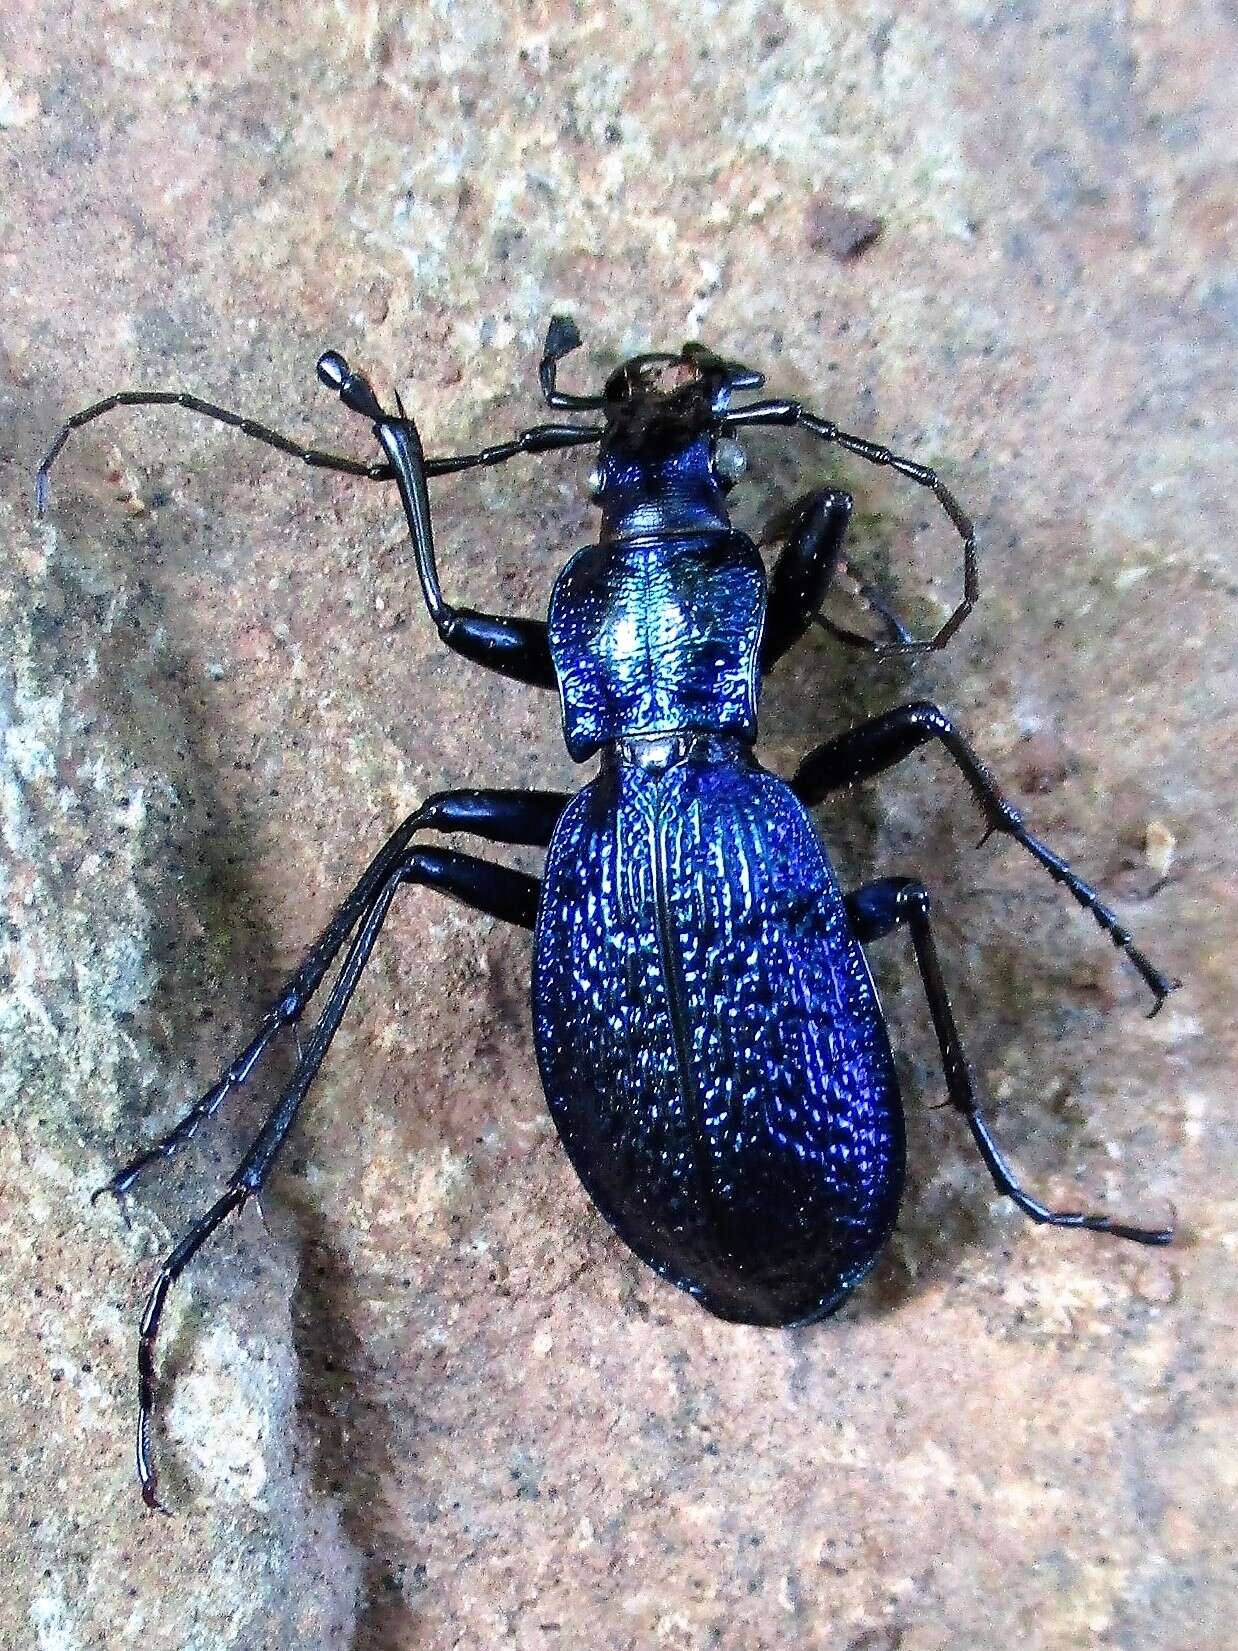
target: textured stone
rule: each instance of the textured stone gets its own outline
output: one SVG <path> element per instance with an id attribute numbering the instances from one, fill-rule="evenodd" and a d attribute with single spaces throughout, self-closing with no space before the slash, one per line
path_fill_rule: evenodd
<path id="1" fill-rule="evenodd" d="M 806 236 L 810 247 L 815 251 L 824 251 L 843 261 L 859 256 L 877 240 L 883 228 L 882 220 L 858 209 L 839 205 L 828 196 L 817 196 L 809 200 L 806 216 Z"/>
<path id="2" fill-rule="evenodd" d="M 453 1646 L 920 1651 L 1012 1643 L 1031 1651 L 1233 1646 L 1234 1088 L 1235 641 L 1233 19 L 1220 3 L 1033 5 L 409 6 L 10 1 L 0 22 L 0 507 L 6 983 L 0 1005 L 0 1434 L 7 1561 L 0 1574 L 0 1645 L 43 1650 Z M 1012 1157 L 1045 1194 L 1182 1220 L 1183 1242 L 1164 1254 L 1034 1228 L 997 1199 L 949 1113 L 907 948 L 890 942 L 879 965 L 908 1090 L 912 1183 L 899 1232 L 880 1271 L 835 1322 L 786 1335 L 720 1325 L 642 1270 L 590 1211 L 547 1124 L 529 1043 L 526 940 L 418 892 L 400 903 L 268 1200 L 222 1233 L 173 1302 L 161 1362 L 168 1521 L 144 1515 L 130 1480 L 134 1325 L 155 1263 L 243 1147 L 291 1052 L 123 1216 L 89 1191 L 207 1081 L 400 811 L 440 783 L 575 784 L 552 702 L 451 661 L 424 619 L 393 493 L 302 468 L 179 412 L 113 414 L 69 442 L 42 525 L 30 517 L 30 469 L 65 413 L 122 385 L 185 386 L 328 446 L 367 455 L 367 432 L 313 381 L 316 353 L 333 344 L 416 411 L 432 451 L 465 447 L 537 419 L 535 356 L 552 309 L 571 308 L 588 345 L 564 377 L 596 377 L 627 351 L 701 335 L 839 420 L 940 466 L 982 526 L 985 601 L 947 654 L 921 666 L 868 669 L 821 637 L 803 646 L 765 695 L 762 755 L 783 773 L 823 733 L 905 697 L 937 696 L 966 722 L 1042 835 L 1098 880 L 1185 989 L 1150 1023 L 1130 971 L 1012 847 L 985 847 L 959 783 L 935 754 L 854 795 L 824 822 L 845 880 L 920 868 L 939 898 L 941 944 L 971 1054 Z M 578 456 L 436 485 L 445 582 L 474 606 L 538 612 L 556 566 L 591 530 Z M 857 493 L 854 558 L 925 631 L 956 599 L 958 546 L 923 496 L 798 439 L 753 437 L 749 519 L 815 481 L 844 477 Z M 841 203 L 885 225 L 861 259 L 843 263 L 811 245 L 810 202 Z"/>

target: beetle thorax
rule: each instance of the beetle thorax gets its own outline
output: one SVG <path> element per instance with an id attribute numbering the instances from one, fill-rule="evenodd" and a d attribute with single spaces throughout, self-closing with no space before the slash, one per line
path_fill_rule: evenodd
<path id="1" fill-rule="evenodd" d="M 657 439 L 633 442 L 622 438 L 604 441 L 597 462 L 598 498 L 603 514 L 600 537 L 604 541 L 666 533 L 728 531 L 730 526 L 725 493 L 714 472 L 712 435 L 703 432 L 691 438 L 665 444 Z"/>

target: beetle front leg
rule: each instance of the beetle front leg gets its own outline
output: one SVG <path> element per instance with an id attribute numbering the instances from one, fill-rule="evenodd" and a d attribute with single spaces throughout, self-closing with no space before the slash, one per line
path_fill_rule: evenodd
<path id="1" fill-rule="evenodd" d="M 1012 837 L 1084 908 L 1125 955 L 1154 995 L 1154 1015 L 1168 994 L 1181 984 L 1155 967 L 1135 945 L 1131 934 L 1091 887 L 1064 860 L 1027 830 L 1020 812 L 1004 796 L 988 768 L 946 714 L 931 703 L 919 702 L 896 708 L 820 745 L 802 761 L 791 783 L 796 794 L 811 807 L 830 794 L 894 766 L 924 744 L 936 739 L 943 745 L 962 774 L 984 814 L 987 828 L 981 842 L 996 831 Z"/>
<path id="2" fill-rule="evenodd" d="M 842 550 L 853 507 L 852 496 L 842 490 L 827 488 L 808 494 L 768 524 L 761 540 L 764 545 L 782 540 L 783 547 L 771 573 L 761 663 L 762 672 L 767 674 L 814 622 L 843 643 L 880 653 L 886 645 L 836 624 L 820 611 L 836 573 L 841 567 L 854 580 L 861 596 L 882 620 L 896 645 L 911 639 L 909 631 L 884 603 L 878 592 L 861 577 Z"/>
<path id="3" fill-rule="evenodd" d="M 406 516 L 425 604 L 441 639 L 450 649 L 484 666 L 533 686 L 554 689 L 557 685 L 545 621 L 491 615 L 451 605 L 443 595 L 436 564 L 424 453 L 416 425 L 403 417 L 399 422 L 384 420 L 375 424 L 375 433 L 392 463 Z"/>
<path id="4" fill-rule="evenodd" d="M 130 1190 L 148 1166 L 172 1158 L 222 1106 L 226 1099 L 246 1082 L 280 1032 L 297 1024 L 359 919 L 404 856 L 414 835 L 422 831 L 471 834 L 491 841 L 513 845 L 548 846 L 554 826 L 570 799 L 568 794 L 548 791 L 467 789 L 436 793 L 404 820 L 378 852 L 300 964 L 279 991 L 247 1041 L 217 1079 L 160 1138 L 117 1171 L 92 1197 L 110 1193 L 120 1198 Z"/>
<path id="5" fill-rule="evenodd" d="M 318 361 L 319 380 L 337 391 L 346 406 L 372 420 L 375 435 L 389 460 L 400 491 L 425 604 L 443 642 L 454 651 L 486 667 L 530 685 L 554 690 L 557 686 L 545 621 L 488 614 L 452 605 L 443 594 L 437 568 L 427 481 L 430 472 L 448 473 L 481 464 L 500 463 L 522 451 L 546 451 L 579 445 L 598 439 L 595 432 L 584 427 L 545 426 L 514 441 L 455 459 L 427 461 L 415 422 L 400 407 L 397 415 L 387 414 L 364 375 L 353 372 L 339 352 L 327 351 Z"/>
<path id="6" fill-rule="evenodd" d="M 767 609 L 761 657 L 761 672 L 768 673 L 785 653 L 804 635 L 820 609 L 841 560 L 843 542 L 853 507 L 852 496 L 840 490 L 824 489 L 803 498 L 767 526 L 761 538 L 763 546 L 781 538 L 784 545 L 769 576 Z"/>
<path id="7" fill-rule="evenodd" d="M 997 1145 L 980 1110 L 972 1071 L 966 1058 L 943 977 L 930 921 L 931 898 L 923 883 L 911 878 L 887 878 L 866 885 L 846 896 L 846 907 L 856 936 L 862 945 L 886 936 L 905 924 L 909 929 L 943 1063 L 950 1103 L 964 1116 L 997 1189 L 1037 1223 L 1104 1233 L 1146 1245 L 1165 1245 L 1173 1240 L 1173 1228 L 1149 1229 L 1122 1223 L 1100 1214 L 1054 1210 L 1024 1190 Z"/>

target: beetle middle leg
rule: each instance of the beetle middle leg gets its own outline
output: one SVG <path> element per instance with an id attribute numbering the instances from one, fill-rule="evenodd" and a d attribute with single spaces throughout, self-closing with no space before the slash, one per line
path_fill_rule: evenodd
<path id="1" fill-rule="evenodd" d="M 498 843 L 547 847 L 557 819 L 570 799 L 568 794 L 548 791 L 467 789 L 436 793 L 403 821 L 375 856 L 298 967 L 275 996 L 251 1035 L 216 1080 L 164 1135 L 117 1171 L 93 1196 L 126 1194 L 149 1165 L 172 1157 L 195 1136 L 200 1126 L 217 1112 L 229 1095 L 247 1080 L 282 1029 L 295 1027 L 354 927 L 406 855 L 410 841 L 419 832 L 467 833 Z"/>
<path id="2" fill-rule="evenodd" d="M 380 886 L 367 904 L 321 1014 L 298 1061 L 293 1077 L 216 1202 L 180 1239 L 161 1266 L 141 1319 L 138 1353 L 138 1390 L 137 1467 L 143 1497 L 148 1506 L 158 1507 L 156 1470 L 150 1444 L 155 1394 L 154 1369 L 155 1346 L 168 1292 L 206 1241 L 230 1215 L 262 1190 L 355 991 L 397 893 L 404 884 L 424 885 L 450 895 L 475 909 L 528 930 L 534 926 L 540 889 L 538 878 L 455 851 L 418 846 L 407 850 L 388 867 Z"/>
<path id="3" fill-rule="evenodd" d="M 996 1187 L 1036 1223 L 1104 1233 L 1142 1244 L 1161 1245 L 1172 1242 L 1173 1228 L 1144 1228 L 1123 1223 L 1103 1215 L 1052 1209 L 1024 1190 L 997 1145 L 978 1105 L 973 1074 L 964 1052 L 942 974 L 930 919 L 931 898 L 923 883 L 911 878 L 885 878 L 863 886 L 846 897 L 846 905 L 856 936 L 862 945 L 883 937 L 904 925 L 908 926 L 942 1058 L 950 1103 L 964 1116 Z"/>
<path id="4" fill-rule="evenodd" d="M 1006 799 L 990 771 L 943 710 L 923 701 L 898 707 L 820 745 L 802 761 L 791 784 L 794 791 L 810 807 L 828 795 L 892 767 L 930 740 L 940 741 L 958 767 L 985 815 L 986 827 L 982 842 L 996 831 L 1012 837 L 1087 911 L 1131 963 L 1154 995 L 1153 1015 L 1180 982 L 1156 968 L 1137 946 L 1114 912 L 1101 901 L 1096 891 L 1072 870 L 1068 863 L 1026 829 L 1021 812 Z"/>

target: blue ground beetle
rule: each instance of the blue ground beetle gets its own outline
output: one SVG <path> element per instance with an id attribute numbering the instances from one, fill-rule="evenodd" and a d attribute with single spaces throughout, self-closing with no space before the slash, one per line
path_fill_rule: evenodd
<path id="1" fill-rule="evenodd" d="M 402 885 L 423 884 L 534 933 L 532 1008 L 540 1075 L 558 1133 L 591 1199 L 639 1258 L 721 1318 L 770 1327 L 804 1323 L 831 1313 L 871 1268 L 896 1219 L 904 1177 L 904 1128 L 894 1062 L 864 947 L 905 924 L 920 968 L 953 1106 L 964 1116 L 995 1185 L 1035 1221 L 1161 1245 L 1172 1233 L 1047 1207 L 1020 1187 L 983 1118 L 942 977 L 924 884 L 899 876 L 842 893 L 807 809 L 937 740 L 956 762 L 993 832 L 1011 836 L 1094 917 L 1160 1001 L 1177 984 L 1152 965 L 1091 888 L 1031 832 L 953 722 L 932 703 L 906 704 L 818 745 L 786 783 L 753 756 L 760 681 L 815 622 L 850 646 L 903 654 L 942 647 L 979 595 L 973 525 L 935 472 L 814 416 L 793 399 L 735 400 L 764 386 L 763 376 L 698 344 L 626 360 L 595 395 L 560 390 L 557 364 L 581 343 L 573 321 L 554 318 L 539 369 L 549 407 L 600 421 L 547 423 L 477 453 L 428 459 L 404 406 L 385 411 L 369 382 L 334 351 L 318 360 L 318 378 L 370 424 L 384 457 L 370 464 L 305 448 L 266 427 L 181 392 L 124 392 L 79 413 L 64 426 L 38 472 L 37 503 L 45 506 L 48 471 L 71 431 L 119 405 L 177 403 L 318 466 L 398 485 L 426 607 L 444 644 L 467 659 L 560 696 L 566 745 L 577 762 L 600 757 L 598 773 L 581 791 L 455 790 L 432 795 L 389 838 L 221 1076 L 165 1135 L 99 1189 L 123 1195 L 148 1165 L 173 1155 L 249 1076 L 276 1035 L 297 1023 L 342 950 L 344 954 L 289 1084 L 217 1201 L 168 1254 L 147 1302 L 139 1338 L 138 1472 L 145 1501 L 157 1506 L 151 1438 L 155 1342 L 168 1290 L 209 1236 L 266 1183 Z M 745 468 L 738 430 L 791 425 L 931 490 L 963 542 L 964 598 L 935 636 L 915 640 L 874 590 L 861 585 L 885 630 L 881 641 L 836 626 L 819 611 L 844 555 L 852 498 L 835 488 L 810 492 L 779 519 L 769 574 L 755 543 L 730 524 L 727 497 Z M 587 488 L 602 513 L 597 542 L 577 552 L 557 576 L 546 621 L 494 616 L 450 604 L 439 587 L 428 488 L 430 478 L 578 445 L 597 449 Z M 429 831 L 546 848 L 543 880 L 419 840 Z"/>

